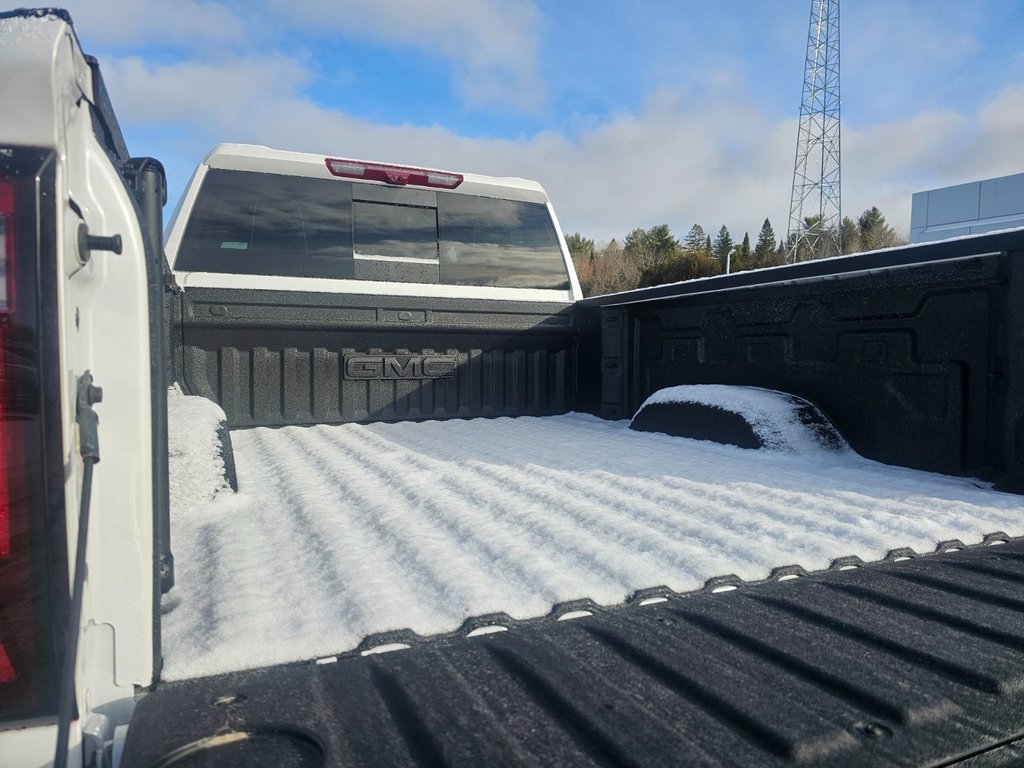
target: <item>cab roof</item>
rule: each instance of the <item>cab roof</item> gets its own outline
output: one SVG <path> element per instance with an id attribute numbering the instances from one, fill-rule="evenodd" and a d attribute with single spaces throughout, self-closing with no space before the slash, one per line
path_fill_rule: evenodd
<path id="1" fill-rule="evenodd" d="M 333 179 L 337 177 L 328 167 L 328 161 L 338 156 L 280 150 L 260 145 L 226 143 L 215 146 L 204 158 L 203 163 L 212 168 Z M 449 190 L 455 193 L 539 203 L 548 203 L 548 195 L 538 182 L 515 177 L 497 177 L 458 172 L 462 180 L 455 189 Z M 389 186 L 388 182 L 347 178 L 356 183 Z M 351 162 L 377 166 L 397 167 L 375 161 L 360 161 Z"/>

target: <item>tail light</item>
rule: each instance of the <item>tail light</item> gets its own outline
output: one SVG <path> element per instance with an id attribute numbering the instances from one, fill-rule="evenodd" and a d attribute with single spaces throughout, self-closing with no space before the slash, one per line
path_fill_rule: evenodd
<path id="1" fill-rule="evenodd" d="M 335 176 L 365 180 L 379 181 L 394 185 L 411 185 L 449 189 L 454 189 L 463 182 L 464 177 L 460 174 L 437 170 L 399 166 L 343 159 L 327 158 L 325 160 L 328 170 Z"/>
<path id="2" fill-rule="evenodd" d="M 7 178 L 0 178 L 0 558 L 11 559 L 11 522 L 12 502 L 8 477 L 11 469 L 10 464 L 16 456 L 16 446 L 12 445 L 13 430 L 9 424 L 12 415 L 9 411 L 6 362 L 8 343 L 7 338 L 13 300 L 13 286 L 8 284 L 8 278 L 13 277 L 14 269 L 15 211 L 13 182 Z M 0 684 L 17 682 L 17 676 L 4 645 L 5 633 L 0 633 Z M 5 599 L 7 591 L 17 591 L 17 585 L 4 583 L 0 588 Z M 7 598 L 1 604 L 7 608 Z M 16 599 L 16 595 L 9 596 Z"/>
<path id="3" fill-rule="evenodd" d="M 53 164 L 50 152 L 16 148 L 0 150 L 0 721 L 51 716 L 56 713 L 60 644 L 64 629 L 57 620 L 67 599 L 66 532 L 64 527 L 63 480 L 56 469 L 63 463 L 57 373 L 56 260 Z"/>
<path id="4" fill-rule="evenodd" d="M 5 390 L 6 378 L 3 352 L 6 348 L 6 334 L 14 297 L 13 282 L 14 271 L 13 264 L 14 252 L 15 212 L 13 183 L 8 179 L 0 179 L 0 557 L 10 557 L 10 498 L 7 478 L 9 458 L 6 443 L 6 411 L 7 399 Z M 0 681 L 4 672 L 0 668 Z"/>
<path id="5" fill-rule="evenodd" d="M 0 642 L 0 683 L 8 683 L 16 681 L 17 677 L 4 648 Z"/>

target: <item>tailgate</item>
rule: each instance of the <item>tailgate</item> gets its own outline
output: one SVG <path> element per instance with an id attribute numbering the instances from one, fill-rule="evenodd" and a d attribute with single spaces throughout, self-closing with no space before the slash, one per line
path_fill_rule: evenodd
<path id="1" fill-rule="evenodd" d="M 572 350 L 575 334 L 571 304 L 559 303 L 388 296 L 368 296 L 222 288 L 187 288 L 182 299 L 177 377 L 193 393 L 214 400 L 224 409 L 231 427 L 403 420 L 452 417 L 555 414 L 570 411 L 574 388 Z"/>

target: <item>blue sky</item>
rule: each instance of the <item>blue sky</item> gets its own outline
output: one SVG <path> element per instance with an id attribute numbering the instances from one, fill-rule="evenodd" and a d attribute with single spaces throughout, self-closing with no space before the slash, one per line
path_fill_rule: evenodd
<path id="1" fill-rule="evenodd" d="M 85 50 L 99 58 L 132 153 L 159 157 L 166 166 L 173 200 L 204 153 L 219 141 L 244 141 L 297 150 L 539 179 L 553 198 L 564 228 L 606 241 L 637 227 L 667 222 L 680 237 L 693 224 L 754 234 L 767 215 L 781 236 L 786 226 L 810 0 L 656 0 L 628 3 L 605 0 L 373 0 L 252 0 L 248 2 L 125 0 L 68 0 Z M 921 189 L 1024 170 L 1024 58 L 1019 41 L 1024 11 L 1014 0 L 842 0 L 843 208 L 852 217 L 874 203 L 900 228 L 909 226 L 910 194 Z"/>

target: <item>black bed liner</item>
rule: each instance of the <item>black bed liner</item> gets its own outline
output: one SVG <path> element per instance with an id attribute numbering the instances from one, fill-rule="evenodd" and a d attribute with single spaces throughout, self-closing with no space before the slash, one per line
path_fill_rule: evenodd
<path id="1" fill-rule="evenodd" d="M 857 561 L 839 561 L 829 571 L 788 580 L 800 569 L 783 569 L 767 582 L 749 586 L 730 578 L 713 580 L 704 591 L 645 604 L 639 599 L 574 620 L 517 622 L 507 631 L 468 638 L 464 633 L 413 643 L 406 650 L 248 671 L 163 686 L 140 700 L 129 730 L 123 766 L 224 766 L 745 765 L 941 766 L 958 763 L 977 766 L 1024 764 L 1024 540 L 993 544 L 904 560 L 910 552 L 895 552 L 885 561 L 850 569 Z"/>
<path id="2" fill-rule="evenodd" d="M 583 300 L 576 305 L 579 340 L 575 408 L 610 418 L 630 418 L 650 395 L 667 386 L 705 384 L 755 386 L 797 395 L 819 407 L 859 454 L 883 463 L 994 481 L 1000 489 L 1024 494 L 1024 229 L 1009 232 L 899 248 L 720 276 Z"/>

